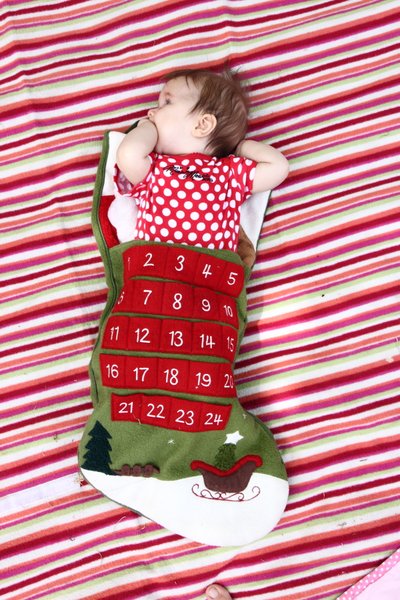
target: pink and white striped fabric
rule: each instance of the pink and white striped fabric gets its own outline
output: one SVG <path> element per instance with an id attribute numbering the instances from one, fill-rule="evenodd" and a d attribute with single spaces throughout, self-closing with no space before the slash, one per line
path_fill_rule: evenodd
<path id="1" fill-rule="evenodd" d="M 334 600 L 400 547 L 399 300 L 399 35 L 400 12 L 398 0 L 62 0 L 9 0 L 1 4 L 1 144 L 0 148 L 1 256 L 1 526 L 1 596 L 4 600 L 105 599 L 193 600 L 203 598 L 205 587 L 214 580 L 228 586 L 235 599 L 278 600 Z M 161 75 L 180 67 L 218 67 L 227 63 L 247 78 L 252 104 L 249 137 L 270 142 L 286 154 L 292 167 L 288 180 L 272 193 L 249 289 L 249 322 L 236 372 L 243 405 L 271 427 L 288 470 L 291 493 L 287 510 L 277 529 L 264 539 L 245 548 L 212 548 L 188 541 L 107 500 L 79 480 L 76 449 L 91 407 L 87 369 L 106 295 L 103 265 L 91 231 L 90 215 L 93 189 L 103 134 L 108 129 L 123 131 L 156 101 Z"/>

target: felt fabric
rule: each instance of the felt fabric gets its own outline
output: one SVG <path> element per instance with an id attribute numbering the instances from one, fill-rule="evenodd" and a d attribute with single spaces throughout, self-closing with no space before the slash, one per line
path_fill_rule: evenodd
<path id="1" fill-rule="evenodd" d="M 233 368 L 245 327 L 247 314 L 246 285 L 250 272 L 237 253 L 185 245 L 137 240 L 121 243 L 113 237 L 103 205 L 110 207 L 109 185 L 110 171 L 103 166 L 113 162 L 116 144 L 109 145 L 107 134 L 99 169 L 93 211 L 94 230 L 105 261 L 109 293 L 90 367 L 94 410 L 86 426 L 79 449 L 79 463 L 85 479 L 110 498 L 193 540 L 213 545 L 242 545 L 263 537 L 276 525 L 286 505 L 288 488 L 285 468 L 272 435 L 263 423 L 242 408 L 237 397 Z"/>

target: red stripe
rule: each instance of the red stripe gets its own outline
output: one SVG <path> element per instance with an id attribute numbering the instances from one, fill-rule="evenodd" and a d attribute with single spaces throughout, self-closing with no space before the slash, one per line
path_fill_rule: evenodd
<path id="1" fill-rule="evenodd" d="M 77 343 L 81 340 L 87 341 L 94 338 L 98 331 L 98 326 L 93 327 L 88 327 L 79 331 L 73 331 L 70 333 L 66 333 L 62 335 L 58 335 L 49 340 L 49 339 L 40 340 L 27 344 L 23 344 L 19 346 L 13 346 L 13 358 L 20 352 L 38 351 L 41 348 L 47 348 L 55 343 L 57 344 L 61 344 L 72 341 Z M 9 358 L 10 354 L 9 349 L 0 353 L 0 358 Z"/>
<path id="2" fill-rule="evenodd" d="M 366 217 L 362 222 L 356 223 L 351 223 L 347 226 L 341 226 L 332 231 L 315 232 L 307 238 L 305 237 L 290 242 L 286 242 L 283 248 L 272 248 L 260 253 L 260 256 L 268 260 L 278 259 L 280 256 L 301 251 L 307 250 L 340 238 L 345 238 L 349 236 L 353 236 L 358 233 L 372 230 L 376 228 L 384 226 L 386 227 L 392 223 L 397 224 L 399 220 L 399 215 L 395 212 L 392 214 L 386 214 L 377 216 L 374 214 Z M 368 244 L 372 243 L 368 237 Z M 345 250 L 342 247 L 342 252 Z"/>
<path id="3" fill-rule="evenodd" d="M 282 266 L 258 271 L 257 275 L 259 278 L 268 276 L 270 278 L 268 286 L 268 292 L 275 287 L 306 281 L 308 279 L 328 274 L 332 275 L 335 271 L 337 272 L 349 266 L 354 266 L 354 258 L 349 259 L 336 262 L 334 266 L 330 265 L 323 266 L 315 268 L 307 263 L 309 259 L 287 262 L 285 262 L 285 272 L 302 265 L 309 269 L 303 271 L 300 276 L 298 274 L 279 278 L 279 276 L 282 272 Z M 393 254 L 396 249 L 388 246 L 379 250 L 362 254 L 358 261 L 358 265 L 365 265 L 365 270 L 369 275 L 377 270 L 381 271 L 384 270 L 381 265 L 375 266 L 373 262 L 369 265 L 369 261 L 382 257 Z M 326 284 L 322 279 L 318 282 L 311 282 L 313 290 L 324 289 Z M 256 293 L 265 289 L 265 285 L 251 285 L 251 293 Z M 345 273 L 342 274 L 343 279 L 347 281 L 350 277 Z M 391 268 L 390 262 L 388 262 L 387 269 Z M 351 275 L 352 280 L 356 275 Z M 292 296 L 289 292 L 288 296 Z"/>
<path id="4" fill-rule="evenodd" d="M 289 501 L 287 508 L 289 513 L 302 508 L 308 508 L 313 504 L 325 503 L 329 499 L 338 498 L 343 501 L 344 497 L 343 488 L 339 488 L 334 490 L 327 490 L 320 494 L 314 493 L 311 502 L 309 496 L 303 500 L 293 501 Z M 374 477 L 374 493 L 380 488 L 386 490 L 400 482 L 400 475 L 394 475 L 394 476 L 382 478 L 378 477 Z M 353 483 L 348 492 L 355 495 L 360 492 L 372 492 L 371 487 L 371 481 L 368 480 L 363 483 Z M 379 472 L 375 469 L 371 468 L 371 478 L 376 472 L 379 477 Z M 300 493 L 300 489 L 292 488 L 293 498 L 295 493 Z M 396 497 L 398 493 L 396 485 L 393 490 L 393 496 Z M 398 460 L 397 464 L 392 466 L 398 466 Z M 322 513 L 324 510 L 322 507 Z"/>
<path id="5" fill-rule="evenodd" d="M 268 390 L 267 394 L 268 404 L 276 403 L 301 396 L 310 395 L 313 393 L 327 391 L 331 397 L 337 387 L 350 385 L 349 376 L 347 373 L 343 375 L 338 375 L 332 374 L 328 381 L 320 381 L 308 383 L 299 382 L 294 390 L 289 391 L 287 390 L 280 391 Z M 386 375 L 392 375 L 393 367 L 390 363 L 382 364 L 376 366 L 368 365 L 363 366 L 357 373 L 351 372 L 351 383 L 363 382 L 363 393 L 366 394 L 367 380 L 376 377 Z M 257 402 L 253 401 L 251 406 L 247 407 L 251 410 L 257 406 Z M 266 399 L 260 397 L 260 402 L 263 406 Z"/>
<path id="6" fill-rule="evenodd" d="M 84 404 L 80 403 L 79 408 L 71 407 L 48 413 L 40 417 L 35 417 L 28 419 L 24 419 L 15 424 L 5 426 L 0 428 L 0 432 L 4 435 L 10 432 L 17 434 L 18 430 L 40 424 L 41 425 L 47 421 L 51 421 L 65 417 L 76 417 L 83 414 L 86 414 L 88 410 L 92 409 L 93 407 L 91 403 Z M 60 425 L 56 425 L 57 431 L 60 432 L 60 428 L 64 428 L 62 424 Z M 31 442 L 33 438 L 33 434 L 27 434 Z M 4 442 L 2 445 L 4 451 L 8 447 Z"/>
<path id="7" fill-rule="evenodd" d="M 399 112 L 399 107 L 395 107 L 382 110 L 377 109 L 377 110 L 365 115 L 359 117 L 355 116 L 354 118 L 347 118 L 343 125 L 345 129 L 341 134 L 341 138 L 352 140 L 353 138 L 353 130 L 349 129 L 358 125 L 367 126 L 370 121 L 374 122 L 378 120 L 383 120 L 388 117 L 393 116 L 398 116 Z M 327 125 L 324 127 L 319 127 L 316 133 L 321 140 L 323 140 L 323 136 L 332 132 L 337 133 L 340 128 L 336 122 L 331 125 Z M 284 144 L 288 147 L 297 143 L 304 143 L 304 133 L 298 134 L 291 137 L 285 136 Z M 371 185 L 377 185 L 383 182 L 375 182 Z M 355 188 L 352 188 L 352 193 L 354 192 Z"/>
<path id="8" fill-rule="evenodd" d="M 345 419 L 351 416 L 363 416 L 374 410 L 385 407 L 396 407 L 398 400 L 398 396 L 388 396 L 381 400 L 368 402 L 368 403 L 361 406 L 359 405 L 351 409 L 337 411 L 337 412 L 324 414 L 318 417 L 314 417 L 307 416 L 307 427 L 318 424 L 326 423 L 333 420 L 341 419 Z M 285 425 L 275 427 L 273 432 L 277 435 L 281 435 L 285 432 L 291 431 L 296 432 L 296 429 L 304 426 L 304 420 L 298 420 Z"/>
<path id="9" fill-rule="evenodd" d="M 51 396 L 51 389 L 56 389 L 60 387 L 66 386 L 80 382 L 88 383 L 88 377 L 87 368 L 82 368 L 84 369 L 70 371 L 66 377 L 64 373 L 60 373 L 59 376 L 53 375 L 51 379 L 51 383 L 47 382 L 46 385 L 46 392 Z M 10 389 L 0 394 L 0 402 L 5 401 L 10 401 L 22 397 L 26 398 L 26 390 L 19 390 Z M 36 384 L 34 379 L 33 381 L 29 382 L 29 394 L 33 395 L 36 393 L 43 393 L 44 389 L 44 385 L 42 381 L 37 382 Z"/>
<path id="10" fill-rule="evenodd" d="M 5 467 L 2 470 L 2 476 L 5 478 L 21 474 L 21 469 L 24 474 L 44 467 L 47 465 L 54 465 L 56 462 L 65 460 L 72 457 L 76 457 L 76 445 L 72 447 L 62 448 L 55 449 L 48 453 L 26 458 L 25 460 L 20 460 L 15 466 Z M 34 485 L 34 482 L 30 482 L 31 485 Z"/>
<path id="11" fill-rule="evenodd" d="M 308 343 L 304 337 L 301 341 L 301 345 L 297 346 L 292 345 L 290 348 L 290 355 L 305 354 L 314 350 L 321 350 L 328 345 L 332 348 L 332 352 L 336 354 L 340 354 L 344 351 L 343 347 L 336 350 L 333 347 L 337 344 L 342 344 L 349 340 L 353 342 L 355 336 L 354 331 L 350 331 L 341 335 L 335 335 L 331 337 L 323 342 L 319 341 L 312 343 Z M 235 366 L 240 369 L 244 369 L 247 367 L 255 367 L 258 363 L 262 363 L 275 359 L 287 356 L 287 349 L 284 350 L 264 352 L 258 360 L 252 359 L 238 359 Z M 386 329 L 396 328 L 398 325 L 397 317 L 386 321 L 383 325 L 381 322 L 374 325 L 364 327 L 358 326 L 357 331 L 357 337 L 362 337 L 366 338 L 369 334 L 378 332 L 381 333 Z M 248 325 L 247 331 L 248 335 L 254 335 L 260 331 L 259 325 Z M 243 343 L 242 350 L 244 354 L 251 350 L 255 349 L 258 345 L 253 347 L 249 344 Z M 369 342 L 367 338 L 364 344 L 368 347 Z M 309 358 L 304 360 L 314 360 L 311 354 Z"/>
<path id="12" fill-rule="evenodd" d="M 32 537 L 20 540 L 14 545 L 0 549 L 0 558 L 11 558 L 9 557 L 31 552 L 37 549 L 41 553 L 46 545 L 67 542 L 72 538 L 80 538 L 89 533 L 115 526 L 115 513 L 104 517 L 81 521 L 77 522 L 72 520 L 68 522 L 68 527 L 57 527 L 56 530 L 45 534 L 37 538 Z M 147 541 L 141 541 L 136 544 L 131 544 L 132 550 L 140 551 L 154 546 L 154 539 Z M 172 534 L 157 540 L 157 546 L 163 543 L 167 544 L 179 539 L 179 536 Z M 121 510 L 122 514 L 126 513 L 132 515 L 131 511 Z M 134 518 L 139 518 L 135 514 Z M 114 553 L 114 550 L 109 551 Z M 155 529 L 160 528 L 156 526 Z"/>
<path id="13" fill-rule="evenodd" d="M 80 185 L 86 183 L 93 185 L 93 181 L 88 176 L 76 178 L 77 173 L 84 173 L 86 169 L 94 173 L 96 166 L 96 161 L 98 161 L 98 156 L 94 156 L 90 158 L 86 156 L 85 159 L 78 157 L 68 162 L 61 165 L 47 165 L 46 169 L 42 168 L 38 171 L 31 172 L 29 178 L 29 184 L 32 186 L 38 185 L 40 191 L 33 197 L 41 196 L 44 194 L 40 189 L 40 185 L 45 181 L 71 173 L 72 175 L 68 180 L 68 184 L 71 188 L 76 184 Z M 10 197 L 16 189 L 18 197 L 21 193 L 21 180 L 17 177 L 13 177 L 6 180 L 4 179 L 3 183 L 7 183 L 8 190 Z M 15 197 L 12 197 L 12 202 L 15 202 Z"/>
<path id="14" fill-rule="evenodd" d="M 314 458 L 310 455 L 305 462 L 301 464 L 294 462 L 290 464 L 286 463 L 287 472 L 289 477 L 297 477 L 302 473 L 306 473 L 310 474 L 314 471 L 323 469 L 330 465 L 334 462 L 337 467 L 341 463 L 351 462 L 356 459 L 362 458 L 366 456 L 366 447 L 368 447 L 368 455 L 370 458 L 377 455 L 383 456 L 391 451 L 398 451 L 400 437 L 393 440 L 376 441 L 372 440 L 368 443 L 360 443 L 359 446 L 351 448 L 347 447 L 343 450 L 337 448 L 329 452 L 329 456 Z M 332 481 L 337 481 L 338 475 L 334 474 L 326 477 L 325 482 Z M 400 468 L 400 457 L 397 464 Z"/>
<path id="15" fill-rule="evenodd" d="M 92 258 L 87 258 L 83 260 L 77 260 L 60 264 L 54 267 L 40 270 L 35 272 L 35 277 L 45 278 L 51 275 L 60 275 L 65 271 L 73 269 L 77 270 L 81 267 L 88 267 L 91 265 L 95 265 L 99 267 L 99 273 L 95 276 L 101 275 L 100 265 L 102 265 L 101 261 L 99 257 L 94 257 Z M 12 277 L 12 281 L 13 285 L 32 282 L 33 274 L 29 274 L 25 275 L 22 275 L 18 277 Z M 74 274 L 74 278 L 69 278 L 69 284 L 82 278 L 89 279 L 87 272 L 83 271 L 81 272 L 76 271 Z M 17 291 L 12 295 L 14 299 L 22 297 L 30 294 L 32 290 L 22 294 Z M 51 289 L 52 287 L 51 280 L 47 286 L 44 282 L 41 288 L 42 290 Z M 49 261 L 49 256 L 45 256 L 44 260 Z M 23 269 L 27 264 L 21 263 Z"/>

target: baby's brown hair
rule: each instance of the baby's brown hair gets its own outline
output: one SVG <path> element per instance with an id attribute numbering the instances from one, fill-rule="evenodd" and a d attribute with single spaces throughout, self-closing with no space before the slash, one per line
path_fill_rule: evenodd
<path id="1" fill-rule="evenodd" d="M 222 157 L 234 152 L 236 147 L 246 134 L 249 105 L 247 95 L 241 84 L 238 74 L 225 69 L 221 74 L 203 69 L 185 69 L 171 72 L 165 78 L 166 82 L 181 76 L 189 80 L 200 90 L 199 100 L 193 108 L 192 113 L 197 111 L 214 114 L 218 122 L 211 136 L 210 141 L 207 147 L 210 153 L 218 157 Z"/>

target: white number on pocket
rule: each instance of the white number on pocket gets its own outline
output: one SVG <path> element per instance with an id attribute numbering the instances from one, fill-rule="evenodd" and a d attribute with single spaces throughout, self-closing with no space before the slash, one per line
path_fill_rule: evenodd
<path id="1" fill-rule="evenodd" d="M 166 418 L 164 414 L 163 415 L 165 406 L 159 403 L 156 407 L 154 404 L 150 403 L 148 405 L 148 409 L 147 416 L 153 418 L 161 419 L 165 419 Z"/>
<path id="2" fill-rule="evenodd" d="M 183 424 L 190 426 L 194 424 L 194 412 L 191 410 L 186 411 L 182 409 L 177 410 L 179 416 L 175 419 L 175 422 Z"/>

